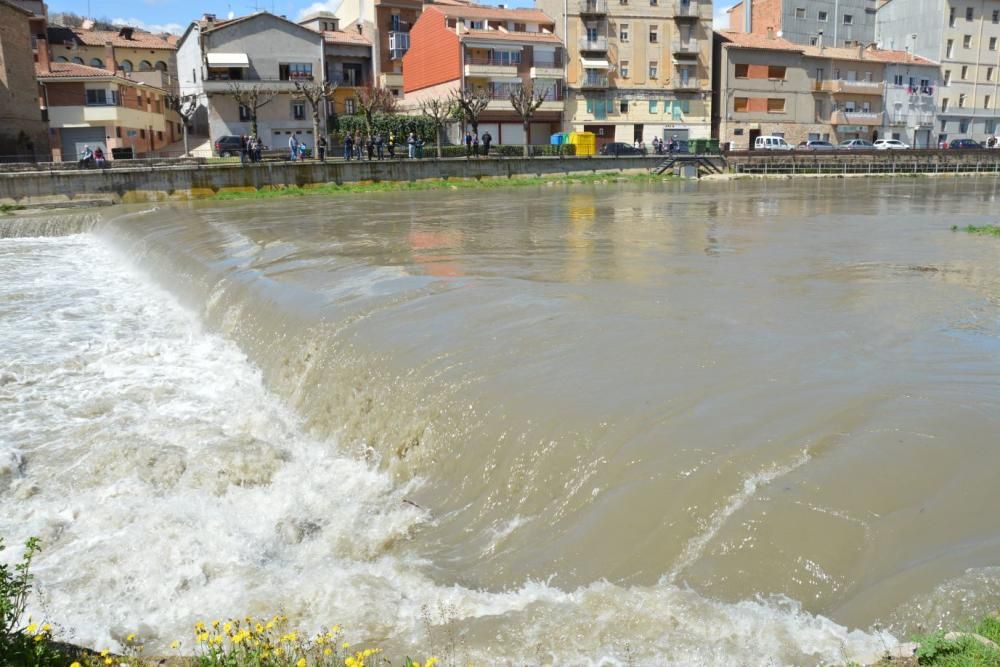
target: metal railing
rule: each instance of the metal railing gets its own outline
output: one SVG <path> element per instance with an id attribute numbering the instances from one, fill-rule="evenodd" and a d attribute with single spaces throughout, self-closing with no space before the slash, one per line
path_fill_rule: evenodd
<path id="1" fill-rule="evenodd" d="M 483 56 L 466 54 L 464 61 L 466 65 L 491 66 L 496 67 L 508 67 L 517 68 L 521 64 L 519 58 L 515 63 L 510 57 Z"/>
<path id="2" fill-rule="evenodd" d="M 606 74 L 594 75 L 588 74 L 581 79 L 580 84 L 580 88 L 605 88 L 609 87 L 609 78 Z"/>
<path id="3" fill-rule="evenodd" d="M 590 39 L 586 37 L 579 38 L 579 49 L 582 51 L 608 51 L 608 42 L 607 37 L 602 36 L 594 39 Z"/>
<path id="4" fill-rule="evenodd" d="M 607 14 L 607 4 L 606 0 L 580 0 L 578 7 L 579 14 L 590 15 L 602 15 Z"/>

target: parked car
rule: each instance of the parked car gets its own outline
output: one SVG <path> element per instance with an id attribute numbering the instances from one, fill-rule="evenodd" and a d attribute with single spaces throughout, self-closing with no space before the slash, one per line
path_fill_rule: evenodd
<path id="1" fill-rule="evenodd" d="M 874 148 L 878 150 L 895 150 L 910 149 L 911 146 L 899 140 L 893 139 L 880 139 L 874 142 Z"/>
<path id="2" fill-rule="evenodd" d="M 837 150 L 870 150 L 874 149 L 874 145 L 869 141 L 862 139 L 851 139 L 840 142 L 837 146 Z"/>
<path id="3" fill-rule="evenodd" d="M 604 145 L 600 150 L 601 155 L 627 156 L 628 155 L 644 155 L 645 151 L 630 144 L 622 142 L 613 142 Z"/>
<path id="4" fill-rule="evenodd" d="M 957 139 L 950 142 L 948 146 L 951 149 L 982 149 L 983 147 L 980 143 L 972 139 L 966 139 Z"/>
<path id="5" fill-rule="evenodd" d="M 797 150 L 832 150 L 836 147 L 828 141 L 816 140 L 802 141 L 796 146 Z"/>
<path id="6" fill-rule="evenodd" d="M 773 150 L 788 151 L 793 150 L 793 147 L 785 141 L 783 137 L 767 135 L 769 136 L 757 136 L 754 142 L 754 150 Z"/>
<path id="7" fill-rule="evenodd" d="M 241 152 L 241 137 L 233 135 L 221 136 L 215 141 L 214 146 L 216 154 L 221 157 L 239 156 Z"/>

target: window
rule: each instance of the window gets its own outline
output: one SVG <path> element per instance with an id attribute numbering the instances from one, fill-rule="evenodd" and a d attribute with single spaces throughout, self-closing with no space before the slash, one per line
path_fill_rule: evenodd
<path id="1" fill-rule="evenodd" d="M 191 81 L 193 82 L 197 82 L 197 78 L 196 69 L 193 68 L 192 71 L 192 76 Z"/>
<path id="2" fill-rule="evenodd" d="M 166 62 L 162 61 L 157 61 L 154 66 L 155 69 L 162 72 L 167 72 L 168 68 Z"/>
<path id="3" fill-rule="evenodd" d="M 627 114 L 629 110 L 629 105 L 628 101 L 622 100 L 619 103 L 619 109 L 620 113 Z"/>
<path id="4" fill-rule="evenodd" d="M 984 109 L 990 109 L 991 95 L 986 94 L 988 95 L 984 95 L 984 106 L 983 104 Z"/>
<path id="5" fill-rule="evenodd" d="M 941 103 L 941 112 L 943 113 L 948 111 L 949 102 L 949 98 L 942 98 Z"/>
<path id="6" fill-rule="evenodd" d="M 157 138 L 162 141 L 163 139 L 163 132 L 161 131 L 157 131 Z"/>
<path id="7" fill-rule="evenodd" d="M 852 113 L 856 111 L 856 103 L 853 101 L 846 101 L 845 104 L 845 112 Z"/>
<path id="8" fill-rule="evenodd" d="M 84 63 L 83 59 L 79 57 L 73 57 L 71 62 L 77 64 L 83 65 Z"/>
<path id="9" fill-rule="evenodd" d="M 968 133 L 969 125 L 969 120 L 959 120 L 959 132 L 963 134 Z"/>
<path id="10" fill-rule="evenodd" d="M 649 43 L 658 43 L 658 26 L 649 26 Z"/>
<path id="11" fill-rule="evenodd" d="M 292 115 L 295 120 L 305 120 L 306 115 L 304 102 L 300 101 L 292 101 Z"/>
<path id="12" fill-rule="evenodd" d="M 93 90 L 86 90 L 86 104 L 96 106 L 108 106 L 117 104 L 117 97 L 115 91 L 110 91 L 102 89 L 97 89 Z"/>
<path id="13" fill-rule="evenodd" d="M 619 37 L 620 42 L 629 42 L 629 24 L 625 23 L 620 24 Z"/>
<path id="14" fill-rule="evenodd" d="M 972 21 L 974 18 L 974 8 L 972 7 L 967 7 L 966 10 L 965 17 L 967 21 Z"/>
<path id="15" fill-rule="evenodd" d="M 949 70 L 945 70 L 944 73 L 943 85 L 945 86 L 949 86 L 951 81 L 951 71 Z"/>
<path id="16" fill-rule="evenodd" d="M 658 0 L 650 0 L 650 6 L 657 6 L 658 4 Z"/>
<path id="17" fill-rule="evenodd" d="M 967 34 L 963 36 L 963 48 L 967 49 L 971 48 L 972 42 L 972 35 Z"/>
<path id="18" fill-rule="evenodd" d="M 767 98 L 767 111 L 770 113 L 783 113 L 785 110 L 785 102 L 784 98 Z"/>
<path id="19" fill-rule="evenodd" d="M 621 6 L 622 5 L 626 5 L 628 4 L 628 0 L 619 0 Z"/>
<path id="20" fill-rule="evenodd" d="M 747 112 L 749 105 L 749 98 L 743 97 L 735 97 L 734 100 L 734 112 Z"/>
<path id="21" fill-rule="evenodd" d="M 400 16 L 397 14 L 395 14 L 390 17 L 390 31 L 399 32 L 401 28 Z"/>
<path id="22" fill-rule="evenodd" d="M 473 30 L 484 30 L 484 21 L 480 20 L 470 20 L 468 23 L 468 27 Z"/>
<path id="23" fill-rule="evenodd" d="M 954 58 L 954 40 L 948 39 L 946 43 L 946 57 L 950 58 Z"/>
<path id="24" fill-rule="evenodd" d="M 353 99 L 346 99 L 344 103 L 344 110 L 346 115 L 352 115 L 356 113 L 355 100 Z"/>
<path id="25" fill-rule="evenodd" d="M 809 39 L 809 45 L 814 46 L 818 45 L 818 36 L 810 36 Z"/>
<path id="26" fill-rule="evenodd" d="M 251 116 L 250 109 L 244 105 L 239 105 L 239 122 L 247 122 L 251 121 Z"/>
<path id="27" fill-rule="evenodd" d="M 903 84 L 904 79 L 903 75 L 897 74 L 898 75 L 894 75 L 893 82 L 894 86 L 902 86 Z"/>
<path id="28" fill-rule="evenodd" d="M 967 80 L 968 78 L 968 66 L 964 65 L 961 68 L 961 80 Z"/>
<path id="29" fill-rule="evenodd" d="M 992 23 L 996 24 L 1000 23 L 1000 10 L 993 10 L 992 15 Z"/>
<path id="30" fill-rule="evenodd" d="M 279 64 L 279 78 L 283 81 L 295 80 L 312 79 L 312 63 L 288 63 L 286 64 Z"/>
<path id="31" fill-rule="evenodd" d="M 949 13 L 949 27 L 954 28 L 956 19 L 955 8 L 951 6 Z"/>
<path id="32" fill-rule="evenodd" d="M 828 12 L 824 11 L 819 11 L 817 17 L 820 22 L 827 22 L 828 20 Z"/>
<path id="33" fill-rule="evenodd" d="M 991 119 L 985 120 L 985 132 L 988 134 L 995 134 L 996 130 L 996 121 Z"/>
<path id="34" fill-rule="evenodd" d="M 103 61 L 99 58 L 92 58 L 90 62 L 90 66 L 98 68 L 102 68 L 105 66 L 104 65 Z"/>
<path id="35" fill-rule="evenodd" d="M 735 78 L 748 78 L 749 66 L 746 64 L 735 64 Z"/>
<path id="36" fill-rule="evenodd" d="M 153 67 L 151 62 L 147 60 L 140 61 L 139 70 L 141 72 L 147 72 L 152 71 Z"/>
<path id="37" fill-rule="evenodd" d="M 146 137 L 146 133 L 145 129 L 140 129 L 140 138 L 145 139 Z"/>
<path id="38" fill-rule="evenodd" d="M 744 128 L 735 128 L 734 131 L 734 136 L 743 136 L 744 132 Z"/>
<path id="39" fill-rule="evenodd" d="M 871 111 L 871 103 L 868 101 L 863 101 L 861 111 L 865 113 L 870 113 Z"/>
<path id="40" fill-rule="evenodd" d="M 806 9 L 803 7 L 799 7 L 795 9 L 795 19 L 806 19 Z"/>
<path id="41" fill-rule="evenodd" d="M 963 94 L 959 94 L 958 99 L 958 108 L 964 108 L 965 106 L 966 96 L 963 92 Z"/>
<path id="42" fill-rule="evenodd" d="M 768 66 L 768 79 L 784 80 L 786 73 L 786 66 Z"/>
<path id="43" fill-rule="evenodd" d="M 656 100 L 650 100 L 648 104 L 648 111 L 651 115 L 657 113 L 658 103 Z"/>
<path id="44" fill-rule="evenodd" d="M 864 74 L 864 80 L 867 82 L 873 82 L 873 73 L 867 70 Z"/>
<path id="45" fill-rule="evenodd" d="M 993 81 L 993 70 L 995 69 L 991 66 L 986 68 L 986 80 L 989 81 Z"/>
<path id="46" fill-rule="evenodd" d="M 649 61 L 649 79 L 658 79 L 658 62 L 654 61 Z"/>
<path id="47" fill-rule="evenodd" d="M 843 19 L 843 24 L 846 25 L 853 25 L 853 16 L 849 14 L 844 14 Z"/>
<path id="48" fill-rule="evenodd" d="M 990 37 L 989 42 L 989 50 L 993 50 L 994 52 L 997 48 L 997 37 Z"/>
<path id="49" fill-rule="evenodd" d="M 115 129 L 117 138 L 121 138 L 122 136 L 122 128 L 120 127 L 116 127 Z"/>
<path id="50" fill-rule="evenodd" d="M 629 61 L 620 61 L 619 68 L 620 76 L 625 79 L 629 78 Z"/>
<path id="51" fill-rule="evenodd" d="M 825 109 L 824 102 L 822 99 L 816 98 L 814 100 L 814 104 L 815 116 L 817 120 L 821 119 L 825 117 L 824 111 Z"/>

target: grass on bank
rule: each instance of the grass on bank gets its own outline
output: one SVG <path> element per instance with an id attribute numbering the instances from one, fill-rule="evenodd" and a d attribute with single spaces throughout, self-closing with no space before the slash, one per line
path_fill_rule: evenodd
<path id="1" fill-rule="evenodd" d="M 25 210 L 26 207 L 22 205 L 10 204 L 5 203 L 0 205 L 0 213 L 5 214 L 17 211 Z"/>
<path id="2" fill-rule="evenodd" d="M 212 198 L 218 200 L 267 199 L 280 197 L 314 195 L 332 195 L 352 193 L 401 192 L 436 190 L 484 189 L 565 184 L 591 184 L 615 182 L 648 183 L 668 180 L 670 176 L 643 173 L 637 174 L 609 174 L 587 174 L 544 177 L 536 176 L 514 177 L 495 177 L 423 180 L 417 181 L 386 181 L 337 184 L 330 183 L 309 187 L 278 187 L 253 191 L 224 191 L 218 193 Z"/>
<path id="3" fill-rule="evenodd" d="M 970 224 L 963 228 L 961 228 L 957 225 L 952 226 L 952 231 L 957 231 L 962 230 L 972 234 L 1000 237 L 1000 225 L 990 225 L 978 226 Z"/>
<path id="4" fill-rule="evenodd" d="M 442 661 L 431 655 L 421 662 L 407 656 L 395 662 L 375 646 L 352 646 L 338 624 L 309 634 L 290 626 L 288 617 L 280 614 L 269 618 L 248 618 L 194 622 L 190 638 L 174 640 L 170 646 L 174 656 L 146 656 L 142 637 L 132 633 L 120 640 L 118 649 L 102 648 L 91 650 L 57 642 L 51 623 L 33 620 L 24 613 L 33 588 L 32 561 L 42 548 L 38 538 L 31 538 L 26 543 L 20 560 L 11 567 L 0 562 L 0 667 L 202 667 L 393 667 L 467 667 L 453 655 L 446 655 Z M 995 667 L 1000 665 L 1000 610 L 952 634 L 940 632 L 916 638 L 918 647 L 913 657 L 882 660 L 878 667 Z M 634 665 L 633 656 L 628 652 L 625 664 Z M 0 536 L 0 552 L 6 549 Z"/>

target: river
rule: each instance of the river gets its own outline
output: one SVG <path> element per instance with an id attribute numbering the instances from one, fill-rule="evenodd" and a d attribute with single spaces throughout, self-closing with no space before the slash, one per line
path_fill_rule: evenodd
<path id="1" fill-rule="evenodd" d="M 47 611 L 73 642 L 108 647 L 126 631 L 139 630 L 154 649 L 190 636 L 193 620 L 284 611 L 306 630 L 339 622 L 352 640 L 378 643 L 395 656 L 419 648 L 468 664 L 782 665 L 841 661 L 871 654 L 915 631 L 949 624 L 1000 605 L 1000 512 L 993 511 L 1000 460 L 1000 241 L 950 230 L 952 225 L 993 224 L 1000 190 L 993 178 L 580 185 L 399 193 L 111 208 L 82 214 L 0 217 L 0 533 L 11 546 L 37 534 L 45 545 L 35 567 Z"/>

